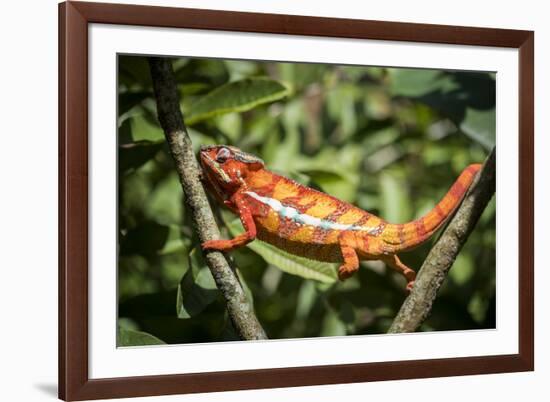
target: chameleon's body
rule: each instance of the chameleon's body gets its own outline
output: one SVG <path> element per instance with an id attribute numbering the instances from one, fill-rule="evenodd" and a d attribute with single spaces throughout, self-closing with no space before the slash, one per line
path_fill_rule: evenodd
<path id="1" fill-rule="evenodd" d="M 407 289 L 411 289 L 415 279 L 415 272 L 400 261 L 396 253 L 414 248 L 428 239 L 445 221 L 459 204 L 481 166 L 477 164 L 468 166 L 462 173 L 441 201 L 423 217 L 405 224 L 392 224 L 355 206 L 266 170 L 261 159 L 230 146 L 211 146 L 202 148 L 200 158 L 206 184 L 215 197 L 239 216 L 246 232 L 230 240 L 213 240 L 203 243 L 204 249 L 230 250 L 244 245 L 257 238 L 293 254 L 320 261 L 341 263 L 338 273 L 341 280 L 346 279 L 359 269 L 359 260 L 381 260 L 404 275 L 408 282 Z"/>

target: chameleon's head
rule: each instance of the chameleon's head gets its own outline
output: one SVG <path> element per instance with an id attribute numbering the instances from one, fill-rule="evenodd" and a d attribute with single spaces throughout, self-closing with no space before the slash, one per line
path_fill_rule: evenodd
<path id="1" fill-rule="evenodd" d="M 210 190 L 214 192 L 214 195 L 223 200 L 227 199 L 230 196 L 241 186 L 246 178 L 250 173 L 263 168 L 264 164 L 261 159 L 251 154 L 242 151 L 234 146 L 220 145 L 214 145 L 212 146 L 202 146 L 200 152 L 200 161 L 203 172 L 204 178 L 207 183 Z"/>

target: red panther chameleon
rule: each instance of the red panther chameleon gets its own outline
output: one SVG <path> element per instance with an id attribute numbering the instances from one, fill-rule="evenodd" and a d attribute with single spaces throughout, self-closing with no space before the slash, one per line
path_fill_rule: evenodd
<path id="1" fill-rule="evenodd" d="M 358 271 L 360 260 L 381 260 L 404 276 L 407 281 L 407 289 L 412 290 L 416 273 L 399 260 L 397 253 L 411 249 L 426 241 L 445 221 L 457 207 L 480 169 L 481 164 L 473 164 L 465 168 L 449 191 L 437 205 L 423 217 L 405 224 L 393 224 L 350 204 L 281 176 L 267 170 L 262 160 L 233 146 L 217 145 L 201 147 L 200 160 L 206 185 L 217 200 L 238 215 L 246 232 L 230 240 L 210 240 L 202 244 L 203 249 L 227 251 L 240 247 L 257 238 L 293 254 L 320 261 L 341 263 L 337 273 L 341 281 Z"/>

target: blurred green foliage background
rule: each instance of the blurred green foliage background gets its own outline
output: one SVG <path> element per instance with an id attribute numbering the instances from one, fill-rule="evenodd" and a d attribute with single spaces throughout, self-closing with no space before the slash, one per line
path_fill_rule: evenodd
<path id="1" fill-rule="evenodd" d="M 482 162 L 495 142 L 495 76 L 491 73 L 185 58 L 174 58 L 173 64 L 181 97 L 181 106 L 196 150 L 203 144 L 233 144 L 264 159 L 269 169 L 354 204 L 397 224 L 423 215 L 437 203 L 468 163 Z M 156 118 L 156 110 L 147 60 L 139 56 L 118 56 L 118 181 L 119 187 L 118 346 L 220 341 L 237 339 L 211 275 L 204 264 L 171 156 Z M 385 333 L 405 297 L 404 279 L 378 262 L 363 262 L 359 273 L 345 282 L 337 282 L 335 266 L 296 258 L 258 241 L 230 254 L 267 335 L 272 339 Z M 422 331 L 495 328 L 495 202 L 494 198 L 458 257 Z M 234 216 L 213 203 L 224 237 L 232 236 L 242 228 Z M 401 256 L 404 262 L 418 271 L 434 240 Z"/>

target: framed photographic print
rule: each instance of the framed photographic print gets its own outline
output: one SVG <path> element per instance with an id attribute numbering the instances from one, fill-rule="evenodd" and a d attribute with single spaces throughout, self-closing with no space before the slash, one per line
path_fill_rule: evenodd
<path id="1" fill-rule="evenodd" d="M 59 387 L 61 399 L 74 400 L 342 383 L 534 370 L 533 312 L 533 32 L 509 30 L 128 5 L 68 2 L 60 4 L 59 313 Z"/>

